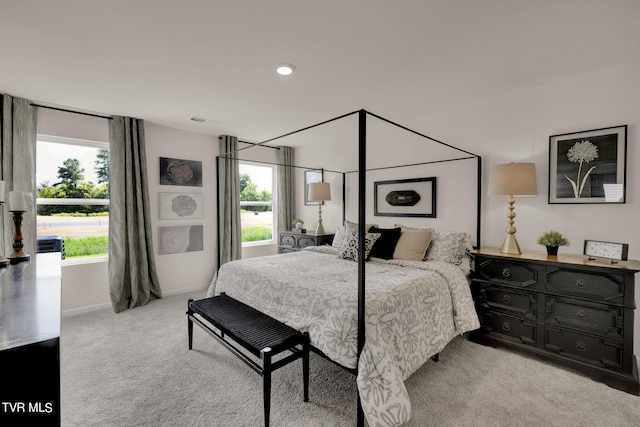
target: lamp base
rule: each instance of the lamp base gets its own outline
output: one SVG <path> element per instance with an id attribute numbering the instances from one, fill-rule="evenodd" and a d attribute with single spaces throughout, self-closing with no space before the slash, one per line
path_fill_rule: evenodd
<path id="1" fill-rule="evenodd" d="M 316 228 L 316 235 L 324 235 L 325 233 L 325 231 L 321 222 L 319 222 Z"/>
<path id="2" fill-rule="evenodd" d="M 500 250 L 501 253 L 510 254 L 520 254 L 522 253 L 519 247 L 519 245 L 516 239 L 515 234 L 508 234 Z"/>
<path id="3" fill-rule="evenodd" d="M 25 252 L 21 250 L 19 251 L 14 251 L 8 258 L 11 264 L 16 264 L 24 261 L 28 261 L 30 259 L 30 255 L 25 253 Z"/>

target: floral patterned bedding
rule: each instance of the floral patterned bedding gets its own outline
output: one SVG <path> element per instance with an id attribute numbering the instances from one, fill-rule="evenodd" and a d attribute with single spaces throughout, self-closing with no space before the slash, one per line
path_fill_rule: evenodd
<path id="1" fill-rule="evenodd" d="M 479 327 L 465 271 L 458 266 L 440 261 L 411 261 L 372 259 L 366 264 L 366 330 L 365 345 L 358 364 L 357 361 L 357 263 L 337 258 L 335 249 L 330 247 L 310 247 L 302 251 L 230 262 L 221 267 L 207 292 L 207 298 L 223 292 L 299 330 L 309 332 L 312 345 L 343 366 L 358 369 L 357 380 L 361 403 L 369 426 L 397 426 L 409 421 L 411 414 L 411 405 L 404 381 L 432 356 L 439 352 L 456 336 Z"/>

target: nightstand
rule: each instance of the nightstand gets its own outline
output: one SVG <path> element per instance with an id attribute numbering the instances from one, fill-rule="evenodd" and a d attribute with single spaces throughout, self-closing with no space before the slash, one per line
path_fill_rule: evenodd
<path id="1" fill-rule="evenodd" d="M 279 231 L 278 246 L 278 253 L 283 253 L 297 251 L 309 246 L 314 246 L 331 245 L 334 235 L 333 233 L 327 233 L 319 235 L 314 232 L 316 231 L 308 231 L 304 233 L 292 230 L 286 231 Z"/>
<path id="2" fill-rule="evenodd" d="M 632 260 L 613 264 L 608 260 L 590 260 L 584 255 L 566 255 L 548 256 L 544 252 L 526 251 L 519 255 L 501 254 L 498 248 L 482 248 L 476 251 L 472 287 L 475 304 L 482 326 L 471 334 L 471 339 L 479 343 L 508 348 L 571 368 L 610 386 L 636 395 L 640 395 L 640 386 L 636 359 L 633 353 L 633 345 L 635 273 L 640 272 L 640 261 Z"/>

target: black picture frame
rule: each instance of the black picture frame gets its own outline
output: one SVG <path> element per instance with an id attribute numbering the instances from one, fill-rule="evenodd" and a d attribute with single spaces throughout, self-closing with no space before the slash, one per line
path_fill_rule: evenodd
<path id="1" fill-rule="evenodd" d="M 374 216 L 380 216 L 405 217 L 413 217 L 436 218 L 436 177 L 420 178 L 382 181 L 374 182 Z"/>
<path id="2" fill-rule="evenodd" d="M 174 158 L 160 157 L 159 160 L 159 175 L 160 185 L 174 185 L 181 186 L 202 187 L 202 162 L 198 161 Z"/>
<path id="3" fill-rule="evenodd" d="M 309 189 L 309 184 L 314 183 L 323 182 L 324 177 L 323 173 L 323 169 L 316 170 L 306 170 L 304 173 L 305 180 L 304 187 L 304 195 L 305 205 L 314 206 L 318 206 L 319 202 L 309 200 L 309 194 L 308 187 Z"/>
<path id="4" fill-rule="evenodd" d="M 549 136 L 549 189 L 548 204 L 620 204 L 626 202 L 626 163 L 627 125 L 583 131 Z"/>

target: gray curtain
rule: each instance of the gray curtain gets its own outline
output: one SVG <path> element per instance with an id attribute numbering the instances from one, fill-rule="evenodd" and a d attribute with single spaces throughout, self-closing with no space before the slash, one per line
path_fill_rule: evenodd
<path id="1" fill-rule="evenodd" d="M 229 261 L 240 259 L 242 255 L 242 244 L 240 210 L 240 194 L 239 165 L 236 155 L 238 147 L 237 137 L 222 134 L 219 138 L 218 185 L 218 203 L 219 209 L 218 236 L 220 244 L 219 249 L 220 266 Z"/>
<path id="2" fill-rule="evenodd" d="M 27 99 L 17 98 L 7 95 L 0 95 L 1 100 L 0 111 L 0 136 L 1 176 L 5 184 L 5 202 L 8 202 L 9 191 L 23 191 L 27 196 L 28 211 L 24 213 L 22 229 L 24 252 L 31 255 L 36 254 L 36 206 L 35 202 L 36 176 L 37 108 Z M 13 238 L 14 228 L 12 218 L 8 213 L 9 207 L 6 203 L 1 210 L 3 219 L 0 223 L 2 229 L 0 235 L 1 240 L 0 245 L 1 255 L 8 257 L 13 251 Z"/>
<path id="3" fill-rule="evenodd" d="M 286 146 L 280 146 L 277 152 L 277 200 L 278 230 L 287 230 L 291 229 L 295 214 L 295 182 L 293 166 L 294 148 Z"/>
<path id="4" fill-rule="evenodd" d="M 126 309 L 147 304 L 151 300 L 162 297 L 155 264 L 149 204 L 147 168 L 143 120 L 114 116 L 110 122 L 110 189 L 109 262 L 108 267 L 110 296 L 114 311 L 118 313 Z"/>

